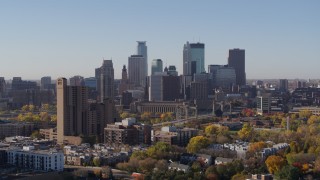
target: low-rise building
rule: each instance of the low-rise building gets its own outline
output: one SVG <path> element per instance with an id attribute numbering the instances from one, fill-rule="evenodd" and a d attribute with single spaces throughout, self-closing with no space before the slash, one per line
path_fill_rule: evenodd
<path id="1" fill-rule="evenodd" d="M 172 162 L 168 167 L 169 170 L 183 171 L 185 173 L 189 171 L 190 167 L 187 165 L 181 164 L 174 162 Z"/>
<path id="2" fill-rule="evenodd" d="M 55 140 L 56 142 L 57 138 L 57 128 L 51 128 L 49 129 L 40 129 L 39 133 L 45 138 L 43 139 L 51 140 L 51 141 Z"/>
<path id="3" fill-rule="evenodd" d="M 224 164 L 230 163 L 234 161 L 234 159 L 229 158 L 217 157 L 215 160 L 215 165 Z"/>
<path id="4" fill-rule="evenodd" d="M 25 146 L 21 149 L 22 148 L 13 147 L 9 147 L 6 151 L 7 163 L 23 169 L 30 169 L 38 171 L 63 171 L 64 165 L 64 156 L 62 152 L 58 152 L 58 151 L 54 149 L 46 150 L 36 150 L 34 146 Z"/>
<path id="5" fill-rule="evenodd" d="M 151 126 L 137 123 L 135 118 L 126 118 L 120 123 L 118 122 L 114 124 L 108 124 L 106 128 L 104 130 L 104 142 L 108 144 L 119 144 L 117 145 L 124 144 L 134 145 L 139 144 L 150 144 L 151 142 Z"/>
<path id="6" fill-rule="evenodd" d="M 161 131 L 156 131 L 154 136 L 153 139 L 155 143 L 158 142 L 165 142 L 172 145 L 186 146 L 191 138 L 197 136 L 198 132 L 198 130 L 193 128 L 185 128 L 181 129 L 173 127 L 162 127 Z"/>

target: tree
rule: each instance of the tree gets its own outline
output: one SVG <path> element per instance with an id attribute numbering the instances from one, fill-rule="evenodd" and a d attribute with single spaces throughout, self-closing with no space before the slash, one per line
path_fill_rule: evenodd
<path id="1" fill-rule="evenodd" d="M 163 158 L 168 156 L 172 149 L 172 146 L 170 144 L 163 142 L 157 142 L 156 144 L 148 148 L 146 153 L 147 153 L 148 156 L 153 158 L 156 159 L 163 159 Z"/>
<path id="2" fill-rule="evenodd" d="M 113 175 L 112 170 L 109 166 L 103 166 L 101 169 L 101 175 L 102 179 L 113 179 Z"/>
<path id="3" fill-rule="evenodd" d="M 141 114 L 141 120 L 146 121 L 151 119 L 151 113 L 149 112 L 145 112 Z"/>
<path id="4" fill-rule="evenodd" d="M 190 153 L 197 153 L 200 149 L 205 148 L 209 145 L 209 139 L 205 137 L 201 136 L 198 136 L 191 138 L 187 146 L 187 151 Z"/>
<path id="5" fill-rule="evenodd" d="M 274 174 L 281 170 L 281 169 L 286 163 L 285 159 L 279 156 L 273 155 L 269 156 L 266 160 L 265 163 L 267 167 L 269 172 L 272 174 Z"/>
<path id="6" fill-rule="evenodd" d="M 93 157 L 93 162 L 94 166 L 99 167 L 101 162 L 100 163 L 100 158 L 99 157 L 95 157 L 94 159 Z"/>
<path id="7" fill-rule="evenodd" d="M 320 157 L 319 155 L 315 161 L 314 168 L 314 172 L 316 173 L 320 173 Z"/>
<path id="8" fill-rule="evenodd" d="M 217 135 L 219 128 L 218 126 L 214 125 L 210 125 L 205 128 L 205 133 L 207 137 L 209 137 L 213 135 Z"/>
<path id="9" fill-rule="evenodd" d="M 255 142 L 250 144 L 248 150 L 248 151 L 255 152 L 262 150 L 262 149 L 267 147 L 267 144 L 265 142 L 261 141 L 259 142 Z"/>
<path id="10" fill-rule="evenodd" d="M 248 141 L 251 139 L 252 139 L 254 132 L 253 128 L 247 123 L 245 123 L 240 131 L 238 131 L 238 136 L 239 134 L 240 139 Z"/>
<path id="11" fill-rule="evenodd" d="M 292 180 L 299 179 L 299 178 L 301 174 L 300 170 L 298 168 L 288 165 L 287 165 L 283 167 L 280 171 L 276 173 L 276 176 L 280 178 L 278 179 L 285 179 Z"/>
<path id="12" fill-rule="evenodd" d="M 234 177 L 233 175 L 231 180 L 243 180 L 247 178 L 247 176 L 243 174 L 239 173 L 235 174 Z"/>
<path id="13" fill-rule="evenodd" d="M 20 109 L 25 112 L 29 111 L 29 105 L 25 105 Z"/>
<path id="14" fill-rule="evenodd" d="M 51 115 L 50 118 L 52 122 L 56 122 L 57 120 L 57 115 Z"/>
<path id="15" fill-rule="evenodd" d="M 36 138 L 40 138 L 43 136 L 38 132 L 40 131 L 36 130 L 32 132 L 31 137 L 31 138 L 35 139 Z"/>
<path id="16" fill-rule="evenodd" d="M 143 173 L 152 172 L 155 167 L 155 165 L 157 162 L 158 161 L 152 158 L 145 158 L 147 159 L 141 160 L 139 162 L 139 167 L 140 169 Z"/>
<path id="17" fill-rule="evenodd" d="M 303 110 L 299 112 L 299 117 L 304 119 L 308 119 L 312 114 L 312 112 L 308 110 Z"/>
<path id="18" fill-rule="evenodd" d="M 163 172 L 167 171 L 168 169 L 168 162 L 165 160 L 159 160 L 155 165 L 155 169 L 156 167 L 158 171 Z"/>

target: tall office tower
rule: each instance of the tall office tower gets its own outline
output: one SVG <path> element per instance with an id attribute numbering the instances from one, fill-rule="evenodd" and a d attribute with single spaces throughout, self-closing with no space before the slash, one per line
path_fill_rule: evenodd
<path id="1" fill-rule="evenodd" d="M 136 87 L 145 87 L 145 80 L 146 76 L 144 73 L 144 68 L 145 58 L 141 55 L 131 55 L 128 59 L 128 68 L 129 80 L 130 84 L 132 84 Z"/>
<path id="2" fill-rule="evenodd" d="M 205 44 L 201 43 L 191 43 L 187 42 L 184 46 L 183 51 L 183 75 L 192 75 L 196 73 L 199 74 L 203 72 L 205 72 Z"/>
<path id="3" fill-rule="evenodd" d="M 137 49 L 137 55 L 142 55 L 144 57 L 143 68 L 143 72 L 142 72 L 144 77 L 148 76 L 148 61 L 147 50 L 146 41 L 137 41 L 138 44 Z"/>
<path id="4" fill-rule="evenodd" d="M 51 77 L 50 76 L 46 76 L 41 78 L 40 87 L 41 90 L 45 90 L 50 89 L 51 83 Z"/>
<path id="5" fill-rule="evenodd" d="M 100 102 L 104 102 L 102 101 L 106 98 L 114 99 L 114 72 L 112 60 L 104 60 L 102 65 L 100 68 L 100 77 L 98 82 L 100 90 L 99 91 Z"/>
<path id="6" fill-rule="evenodd" d="M 233 67 L 235 69 L 236 75 L 236 85 L 241 85 L 239 86 L 246 85 L 246 80 L 245 63 L 245 50 L 243 49 L 231 49 L 229 50 L 228 65 L 229 67 Z"/>
<path id="7" fill-rule="evenodd" d="M 178 72 L 176 71 L 176 67 L 172 65 L 170 65 L 167 72 L 169 74 L 167 75 L 178 76 Z"/>
<path id="8" fill-rule="evenodd" d="M 95 77 L 90 77 L 88 78 L 84 78 L 84 84 L 85 86 L 93 89 L 96 90 L 97 86 L 97 81 Z"/>
<path id="9" fill-rule="evenodd" d="M 284 92 L 288 91 L 288 80 L 286 79 L 280 79 L 279 90 Z"/>
<path id="10" fill-rule="evenodd" d="M 181 98 L 181 94 L 180 89 L 181 91 L 180 82 L 180 77 L 178 76 L 169 75 L 167 72 L 159 72 L 154 75 L 151 75 L 150 78 L 149 97 L 149 101 L 173 101 Z"/>
<path id="11" fill-rule="evenodd" d="M 163 61 L 160 59 L 154 59 L 152 62 L 151 71 L 151 75 L 153 75 L 157 72 L 163 72 Z"/>
<path id="12" fill-rule="evenodd" d="M 5 97 L 6 93 L 6 82 L 4 77 L 0 77 L 0 98 Z"/>
<path id="13" fill-rule="evenodd" d="M 227 92 L 229 91 L 227 90 L 231 90 L 232 86 L 236 84 L 236 73 L 234 68 L 230 67 L 221 66 L 221 67 L 216 70 L 214 77 L 215 82 L 214 80 L 215 87 L 220 87 Z"/>
<path id="14" fill-rule="evenodd" d="M 69 77 L 70 86 L 84 86 L 85 85 L 84 78 L 82 76 L 76 75 L 78 76 L 74 76 L 70 78 Z"/>
<path id="15" fill-rule="evenodd" d="M 87 112 L 88 106 L 87 102 L 88 98 L 87 87 L 83 86 L 67 86 L 67 80 L 64 78 L 59 78 L 57 81 L 57 139 L 58 143 L 62 144 L 64 140 L 64 136 L 76 136 L 82 134 L 86 132 L 87 124 L 86 122 L 87 118 Z"/>
<path id="16" fill-rule="evenodd" d="M 119 85 L 119 90 L 118 94 L 121 95 L 123 92 L 128 90 L 128 76 L 127 69 L 125 65 L 123 65 L 122 73 L 122 77 L 121 81 Z"/>

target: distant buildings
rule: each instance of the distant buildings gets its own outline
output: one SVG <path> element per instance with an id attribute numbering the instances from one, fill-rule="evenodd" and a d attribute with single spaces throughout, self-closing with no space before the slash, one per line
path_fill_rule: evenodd
<path id="1" fill-rule="evenodd" d="M 62 152 L 59 152 L 55 150 L 36 150 L 34 146 L 23 146 L 23 149 L 17 147 L 5 149 L 7 158 L 7 163 L 12 165 L 18 168 L 25 169 L 31 169 L 37 171 L 46 171 L 44 172 L 53 171 L 63 171 L 64 165 L 64 156 Z"/>
<path id="2" fill-rule="evenodd" d="M 40 88 L 41 90 L 45 90 L 50 89 L 51 83 L 51 77 L 49 76 L 44 76 L 46 77 L 42 77 L 40 83 Z"/>
<path id="3" fill-rule="evenodd" d="M 163 72 L 163 61 L 160 59 L 154 59 L 153 61 L 152 59 L 151 74 L 152 75 L 153 75 L 158 72 Z"/>
<path id="4" fill-rule="evenodd" d="M 279 88 L 280 91 L 283 92 L 287 92 L 288 90 L 288 80 L 286 79 L 280 79 Z"/>
<path id="5" fill-rule="evenodd" d="M 112 60 L 103 60 L 103 63 L 99 70 L 96 69 L 96 72 L 98 77 L 97 81 L 99 85 L 98 86 L 99 90 L 98 91 L 99 95 L 100 99 L 99 97 L 100 102 L 103 102 L 103 100 L 108 98 L 113 99 L 114 97 L 114 73 L 113 64 Z"/>
<path id="6" fill-rule="evenodd" d="M 162 126 L 161 131 L 156 131 L 153 138 L 154 142 L 164 142 L 169 144 L 172 145 L 186 146 L 191 138 L 197 136 L 198 132 L 198 130 L 193 128 L 186 128 L 180 129 L 175 127 L 169 126 L 167 127 L 163 127 Z"/>
<path id="7" fill-rule="evenodd" d="M 183 51 L 183 75 L 192 75 L 196 73 L 199 74 L 203 72 L 205 72 L 205 66 L 204 68 L 205 62 L 205 50 L 204 52 L 205 45 L 202 43 L 191 43 L 187 42 L 184 46 Z"/>
<path id="8" fill-rule="evenodd" d="M 16 136 L 30 136 L 32 133 L 36 128 L 34 124 L 32 123 L 19 123 L 9 122 L 1 121 L 0 119 L 0 139 L 5 138 L 3 137 Z"/>
<path id="9" fill-rule="evenodd" d="M 106 128 L 104 128 L 104 142 L 108 144 L 114 144 L 118 145 L 125 144 L 133 145 L 142 144 L 151 144 L 151 126 L 147 125 L 138 124 L 135 118 L 125 118 L 120 124 L 120 122 L 113 124 L 108 124 Z"/>
<path id="10" fill-rule="evenodd" d="M 70 78 L 69 77 L 70 86 L 85 86 L 84 78 L 82 76 L 76 75 L 78 76 L 74 76 Z"/>
<path id="11" fill-rule="evenodd" d="M 261 115 L 265 114 L 269 114 L 270 112 L 271 98 L 271 94 L 265 94 L 261 96 L 257 96 L 257 113 Z"/>
<path id="12" fill-rule="evenodd" d="M 142 75 L 144 78 L 148 76 L 148 59 L 146 41 L 137 41 L 138 45 L 137 46 L 137 55 L 142 55 L 140 56 L 144 57 L 143 61 L 142 65 L 143 63 L 141 71 Z M 130 78 L 130 75 L 129 76 Z"/>
<path id="13" fill-rule="evenodd" d="M 241 85 L 246 85 L 246 80 L 245 63 L 245 50 L 243 49 L 231 49 L 229 50 L 228 65 L 229 67 L 233 67 L 235 69 L 236 77 L 236 85 L 243 86 Z"/>
<path id="14" fill-rule="evenodd" d="M 67 86 L 67 82 L 65 78 L 59 78 L 57 81 L 57 139 L 58 143 L 63 143 L 66 136 L 79 136 L 80 134 L 88 136 L 91 135 L 103 136 L 103 129 L 107 123 L 111 123 L 117 120 L 117 116 L 112 99 L 105 99 L 99 103 L 91 102 L 93 103 L 88 103 L 88 88 L 83 86 Z"/>
<path id="15" fill-rule="evenodd" d="M 127 70 L 125 65 L 123 65 L 122 73 L 122 77 L 121 81 L 119 85 L 119 92 L 118 92 L 120 96 L 125 90 L 126 92 L 129 88 L 129 86 L 128 75 Z"/>
<path id="16" fill-rule="evenodd" d="M 129 79 L 129 83 L 135 86 L 136 87 L 145 87 L 146 76 L 144 66 L 145 61 L 145 57 L 142 55 L 131 55 L 128 59 L 128 69 Z"/>

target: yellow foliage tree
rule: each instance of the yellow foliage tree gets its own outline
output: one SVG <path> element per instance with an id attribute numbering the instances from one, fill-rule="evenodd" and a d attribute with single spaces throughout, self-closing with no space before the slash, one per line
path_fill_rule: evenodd
<path id="1" fill-rule="evenodd" d="M 197 153 L 200 149 L 205 148 L 209 145 L 209 139 L 203 136 L 197 136 L 192 138 L 191 138 L 187 146 L 187 151 L 190 153 Z"/>
<path id="2" fill-rule="evenodd" d="M 218 126 L 214 125 L 210 125 L 205 128 L 205 133 L 207 137 L 208 135 L 208 137 L 212 135 L 217 135 L 219 128 Z"/>
<path id="3" fill-rule="evenodd" d="M 267 147 L 267 144 L 265 142 L 261 141 L 259 142 L 251 143 L 249 146 L 248 151 L 255 152 L 262 150 L 262 149 Z"/>
<path id="4" fill-rule="evenodd" d="M 276 173 L 281 170 L 282 167 L 285 166 L 286 162 L 285 159 L 279 156 L 273 155 L 269 156 L 266 160 L 265 163 L 267 167 L 269 172 L 272 174 Z"/>
<path id="5" fill-rule="evenodd" d="M 245 124 L 244 124 L 242 129 L 239 131 L 238 130 L 238 134 L 240 138 L 240 139 L 244 140 L 248 140 L 247 141 L 251 139 L 253 137 L 254 131 L 252 127 L 247 123 Z"/>

